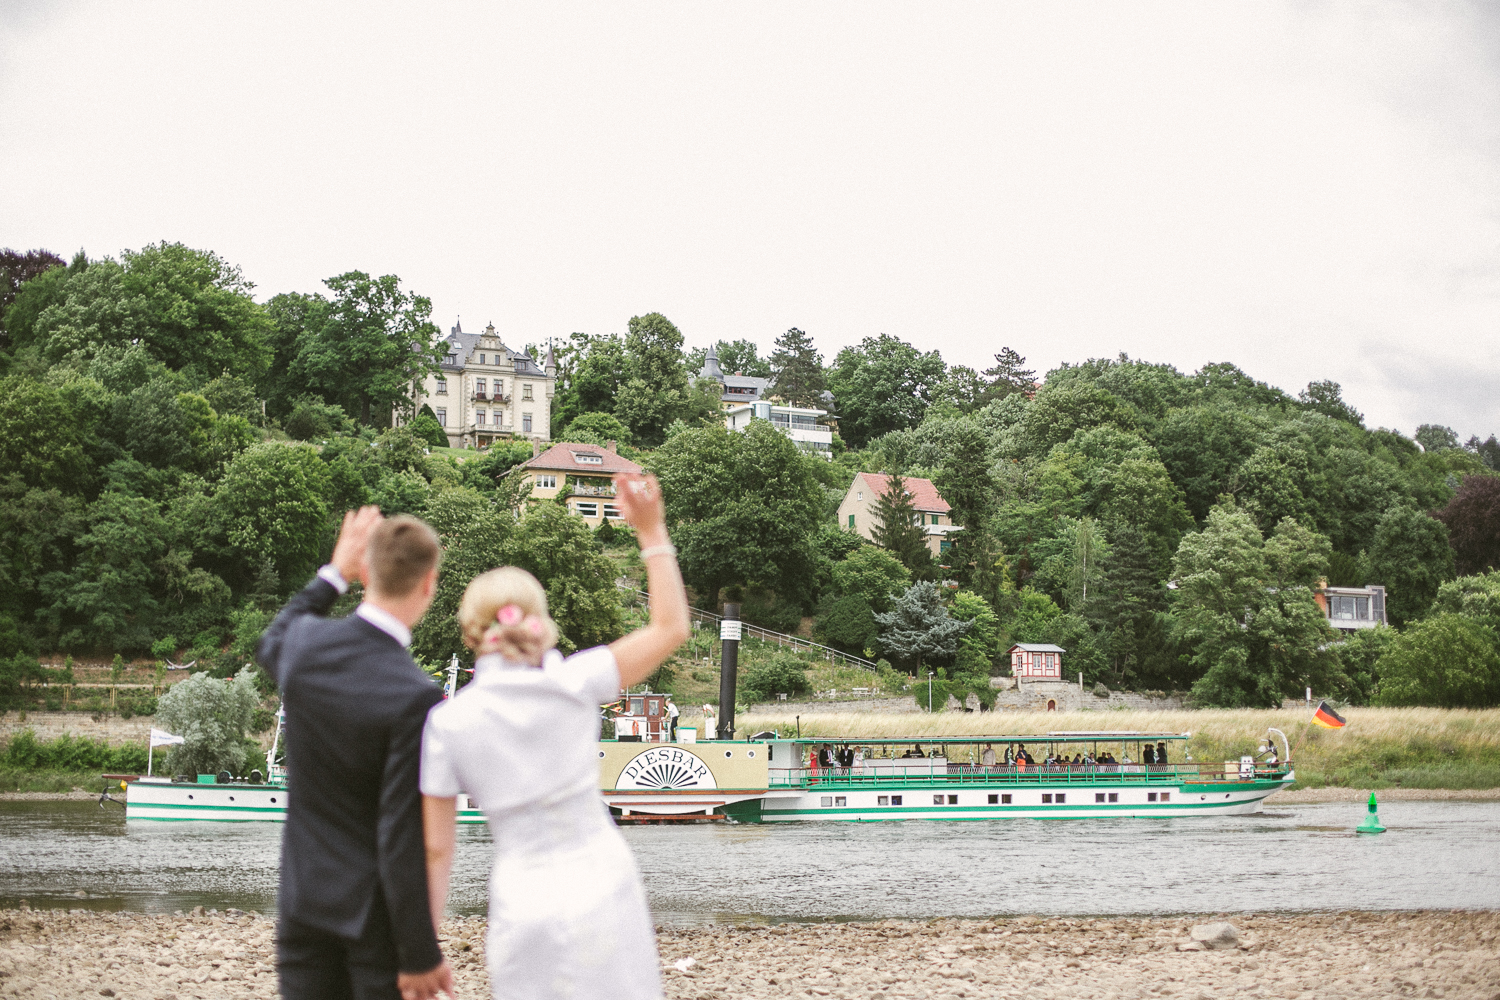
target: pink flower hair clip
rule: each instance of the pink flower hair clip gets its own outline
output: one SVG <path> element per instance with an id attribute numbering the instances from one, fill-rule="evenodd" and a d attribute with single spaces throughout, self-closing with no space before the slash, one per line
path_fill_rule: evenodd
<path id="1" fill-rule="evenodd" d="M 522 609 L 518 606 L 514 604 L 508 604 L 498 609 L 496 615 L 496 619 L 501 625 L 508 626 L 513 625 L 521 621 L 524 616 Z"/>

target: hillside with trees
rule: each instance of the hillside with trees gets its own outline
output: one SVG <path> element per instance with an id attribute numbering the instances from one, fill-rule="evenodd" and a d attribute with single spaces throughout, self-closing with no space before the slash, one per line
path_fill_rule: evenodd
<path id="1" fill-rule="evenodd" d="M 955 688 L 987 689 L 1012 641 L 1053 642 L 1067 650 L 1065 670 L 1111 688 L 1190 691 L 1198 705 L 1268 707 L 1307 688 L 1351 704 L 1500 704 L 1500 444 L 1425 424 L 1410 435 L 1369 426 L 1335 382 L 1315 382 L 1293 396 L 1225 363 L 1188 373 L 1124 356 L 1089 360 L 1037 375 L 1018 350 L 994 344 L 995 366 L 977 372 L 881 332 L 826 358 L 807 331 L 788 329 L 765 356 L 748 340 L 717 342 L 722 369 L 766 377 L 781 400 L 828 409 L 837 429 L 831 461 L 798 448 L 764 421 L 736 434 L 721 426 L 717 387 L 694 378 L 703 357 L 665 314 L 624 317 L 622 334 L 575 333 L 558 347 L 552 438 L 602 443 L 611 439 L 661 477 L 683 569 L 699 607 L 737 599 L 748 619 L 912 671 L 934 667 Z M 609 641 L 624 627 L 608 540 L 556 502 L 527 502 L 511 469 L 532 454 L 525 441 L 454 451 L 406 393 L 441 359 L 429 301 L 392 277 L 349 271 L 327 279 L 324 290 L 260 296 L 239 269 L 210 252 L 164 242 L 114 257 L 3 251 L 0 268 L 0 700 L 22 702 L 49 679 L 40 658 L 192 655 L 224 677 L 236 674 L 274 610 L 328 557 L 340 512 L 363 502 L 428 518 L 448 546 L 437 604 L 416 631 L 415 653 L 433 665 L 461 651 L 451 616 L 468 576 L 504 561 L 527 567 L 544 581 L 569 648 Z M 1331 629 L 1312 597 L 1320 583 L 1387 586 L 1391 625 L 1345 638 Z M 928 554 L 893 476 L 931 478 L 962 528 L 939 561 Z M 839 502 L 858 472 L 886 476 L 876 545 L 834 523 Z M 519 344 L 543 338 L 528 331 L 501 331 Z"/>

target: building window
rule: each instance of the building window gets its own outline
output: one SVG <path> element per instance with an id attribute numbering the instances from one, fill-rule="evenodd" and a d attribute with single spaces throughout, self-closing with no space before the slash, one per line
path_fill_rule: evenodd
<path id="1" fill-rule="evenodd" d="M 988 804 L 997 804 L 999 799 L 998 794 L 988 794 Z"/>
<path id="2" fill-rule="evenodd" d="M 528 383 L 523 385 L 522 392 L 522 399 L 528 401 L 533 400 L 532 389 L 532 384 Z"/>
<path id="3" fill-rule="evenodd" d="M 602 465 L 603 461 L 602 457 L 599 453 L 581 452 L 573 452 L 573 457 L 578 464 L 585 464 Z"/>
<path id="4" fill-rule="evenodd" d="M 548 489 L 554 489 L 557 485 L 557 478 L 555 474 L 545 474 L 547 475 L 538 474 L 535 478 L 535 486 L 539 488 Z"/>
<path id="5" fill-rule="evenodd" d="M 847 800 L 845 796 L 835 796 L 835 807 L 845 807 L 847 804 Z"/>
<path id="6" fill-rule="evenodd" d="M 603 506 L 603 516 L 607 519 L 619 519 L 622 517 L 619 508 L 616 504 L 605 503 Z"/>
<path id="7" fill-rule="evenodd" d="M 944 553 L 948 552 L 952 544 L 950 540 L 944 539 L 940 541 L 940 553 Z"/>
<path id="8" fill-rule="evenodd" d="M 486 410 L 480 409 L 476 411 L 476 425 L 482 426 L 486 424 Z"/>
<path id="9" fill-rule="evenodd" d="M 582 502 L 575 504 L 575 509 L 578 515 L 587 518 L 593 518 L 598 516 L 599 510 L 599 504 L 591 502 L 587 503 Z"/>
<path id="10" fill-rule="evenodd" d="M 440 425 L 446 427 L 447 425 L 447 412 L 446 408 L 436 408 L 435 413 L 437 421 Z"/>
<path id="11" fill-rule="evenodd" d="M 1041 797 L 1043 804 L 1052 804 L 1052 795 L 1049 793 L 1043 793 Z"/>
<path id="12" fill-rule="evenodd" d="M 478 363 L 482 365 L 486 364 L 486 354 L 483 353 L 479 354 L 479 359 Z"/>
<path id="13" fill-rule="evenodd" d="M 1001 796 L 1001 804 L 1012 804 L 1012 795 L 1008 793 L 1002 793 Z"/>
<path id="14" fill-rule="evenodd" d="M 855 514 L 848 514 L 848 528 L 855 528 Z"/>
<path id="15" fill-rule="evenodd" d="M 878 796 L 877 803 L 880 806 L 885 806 L 889 805 L 889 796 L 882 795 Z"/>
<path id="16" fill-rule="evenodd" d="M 832 807 L 832 796 L 822 796 L 820 799 L 820 807 Z"/>
<path id="17" fill-rule="evenodd" d="M 439 377 L 436 382 L 436 394 L 448 394 L 448 384 L 446 379 Z"/>
<path id="18" fill-rule="evenodd" d="M 523 433 L 530 433 L 532 430 L 532 414 L 528 413 L 522 413 L 522 429 Z"/>
<path id="19" fill-rule="evenodd" d="M 903 795 L 891 795 L 891 805 L 896 806 L 901 806 L 903 803 Z"/>

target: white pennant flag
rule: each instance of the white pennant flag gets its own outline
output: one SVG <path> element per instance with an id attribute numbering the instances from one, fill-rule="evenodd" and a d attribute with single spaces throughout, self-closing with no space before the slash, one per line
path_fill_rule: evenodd
<path id="1" fill-rule="evenodd" d="M 150 731 L 150 746 L 154 748 L 155 746 L 183 744 L 186 741 L 184 737 L 168 733 L 153 727 Z"/>

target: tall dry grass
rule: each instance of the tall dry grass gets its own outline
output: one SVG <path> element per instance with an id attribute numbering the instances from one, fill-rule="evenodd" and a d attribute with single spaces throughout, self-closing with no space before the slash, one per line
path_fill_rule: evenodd
<path id="1" fill-rule="evenodd" d="M 856 739 L 860 737 L 969 737 L 999 738 L 1078 730 L 1192 733 L 1186 745 L 1196 761 L 1230 760 L 1254 751 L 1270 726 L 1282 730 L 1288 738 L 1301 784 L 1345 784 L 1367 782 L 1444 787 L 1500 787 L 1500 710 L 1349 708 L 1342 713 L 1349 724 L 1341 730 L 1327 730 L 1312 724 L 1309 710 L 1114 711 L 1063 713 L 923 713 L 891 714 L 831 713 L 800 716 L 802 735 Z M 795 718 L 757 715 L 756 727 L 788 733 L 797 730 Z M 1171 756 L 1182 759 L 1181 744 L 1174 744 Z"/>

